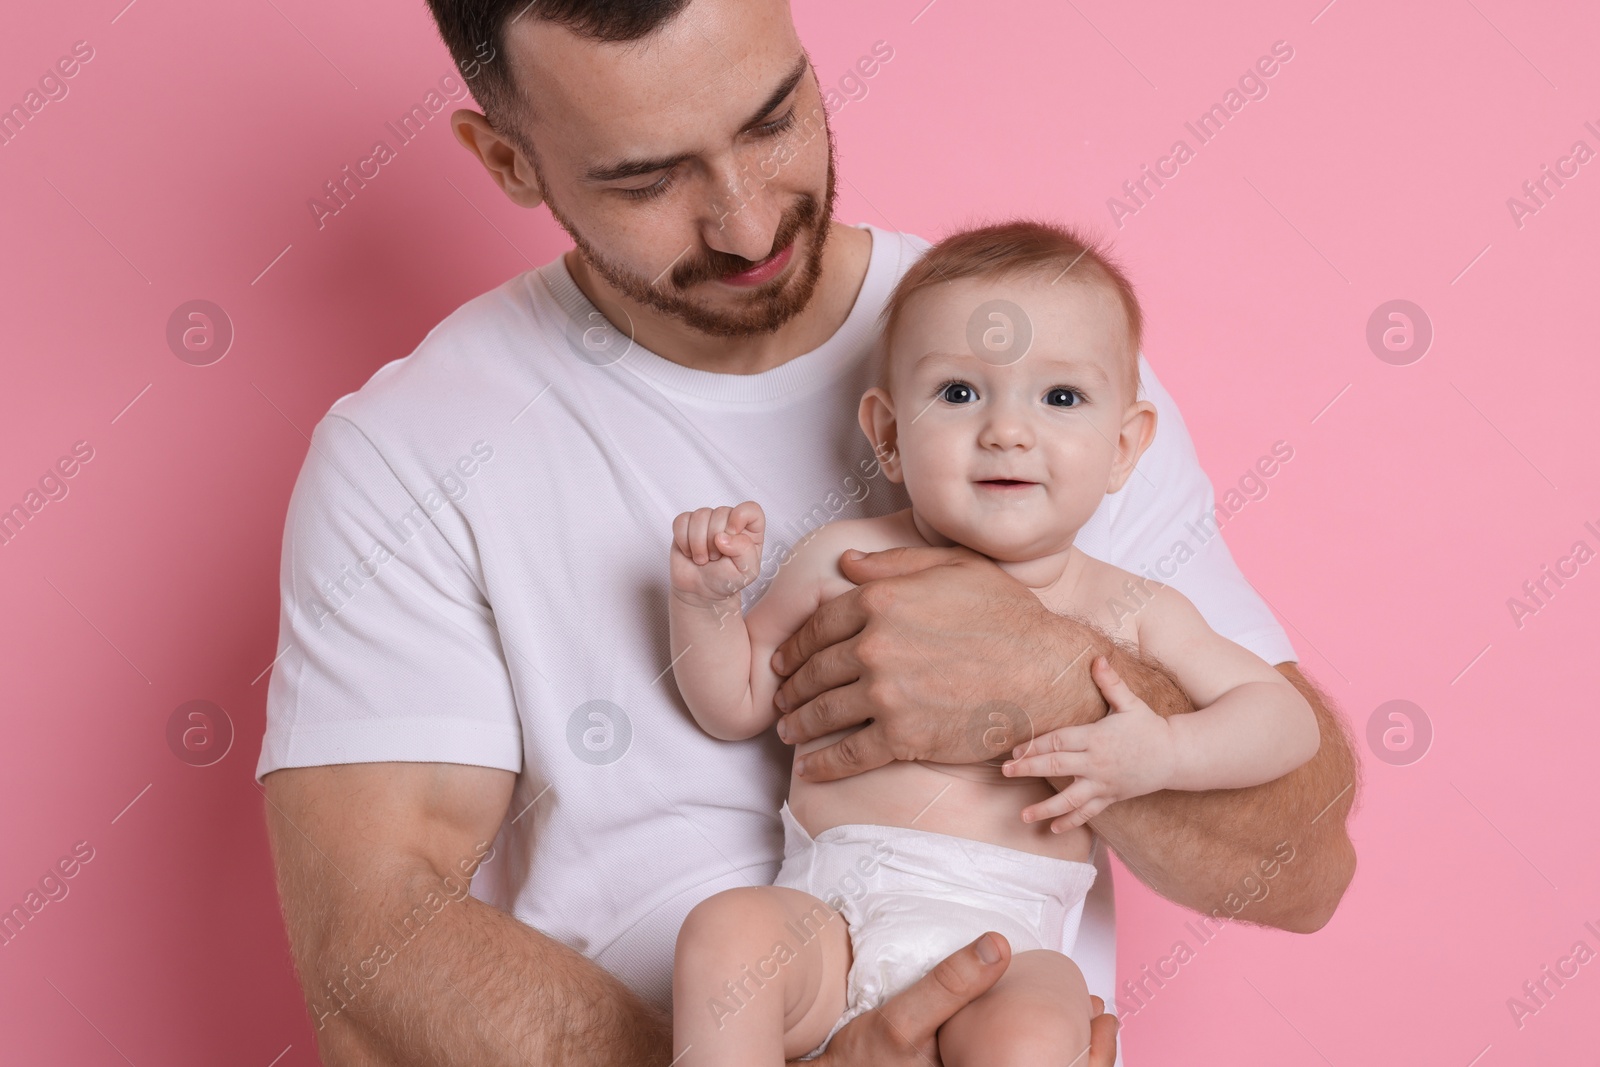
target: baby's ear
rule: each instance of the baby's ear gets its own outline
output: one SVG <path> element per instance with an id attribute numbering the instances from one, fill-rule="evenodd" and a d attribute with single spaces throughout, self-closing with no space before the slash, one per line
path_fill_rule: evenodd
<path id="1" fill-rule="evenodd" d="M 874 452 L 877 462 L 890 481 L 897 483 L 902 481 L 897 441 L 897 424 L 892 397 L 881 387 L 873 386 L 862 396 L 858 410 L 858 421 Z"/>
<path id="2" fill-rule="evenodd" d="M 1132 473 L 1139 459 L 1154 439 L 1157 421 L 1157 411 L 1153 404 L 1145 400 L 1139 400 L 1129 406 L 1125 414 L 1117 441 L 1117 453 L 1108 480 L 1107 493 L 1115 493 L 1123 487 Z"/>

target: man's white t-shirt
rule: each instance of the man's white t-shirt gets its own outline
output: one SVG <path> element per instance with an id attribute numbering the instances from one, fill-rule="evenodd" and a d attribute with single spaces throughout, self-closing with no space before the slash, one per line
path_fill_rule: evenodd
<path id="1" fill-rule="evenodd" d="M 769 517 L 765 567 L 745 596 L 753 604 L 798 536 L 829 520 L 885 514 L 909 506 L 903 489 L 879 473 L 855 415 L 870 376 L 879 313 L 896 281 L 930 244 L 870 225 L 871 261 L 852 313 L 823 345 L 761 374 L 732 375 L 687 368 L 627 342 L 582 295 L 559 257 L 467 302 L 432 329 L 411 355 L 382 366 L 360 390 L 339 399 L 317 426 L 288 508 L 281 568 L 280 656 L 271 678 L 257 779 L 279 768 L 382 761 L 448 762 L 506 769 L 520 775 L 491 860 L 474 877 L 472 893 L 592 958 L 652 1003 L 669 1007 L 675 937 L 688 910 L 725 887 L 771 884 L 782 858 L 781 807 L 793 752 L 771 732 L 743 742 L 718 741 L 701 731 L 681 701 L 669 669 L 668 560 L 673 516 L 698 507 L 759 500 Z M 1076 542 L 1092 557 L 1171 583 L 1192 600 L 1216 630 L 1275 664 L 1297 658 L 1281 627 L 1236 567 L 1212 519 L 1213 493 L 1174 403 L 1141 356 L 1142 394 L 1159 409 L 1158 434 L 1125 488 L 1104 501 Z M 1094 992 L 1114 1004 L 1114 919 L 1110 871 L 1099 848 L 1099 872 L 1072 952 Z"/>

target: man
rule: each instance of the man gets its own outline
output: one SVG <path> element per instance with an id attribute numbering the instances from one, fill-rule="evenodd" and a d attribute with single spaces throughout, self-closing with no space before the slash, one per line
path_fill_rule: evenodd
<path id="1" fill-rule="evenodd" d="M 960 550 L 884 553 L 841 564 L 858 589 L 827 604 L 779 651 L 781 735 L 728 744 L 700 733 L 671 685 L 665 595 L 671 517 L 712 500 L 762 500 L 774 552 L 756 596 L 795 539 L 825 520 L 904 508 L 853 423 L 884 298 L 926 241 L 833 221 L 834 158 L 818 83 L 783 0 L 432 2 L 441 33 L 486 112 L 456 111 L 454 131 L 514 203 L 548 206 L 577 248 L 468 302 L 320 422 L 289 508 L 282 572 L 282 656 L 272 676 L 260 777 L 291 943 L 326 1063 L 662 1065 L 671 1060 L 667 1010 L 674 938 L 687 910 L 720 888 L 770 882 L 782 855 L 777 810 L 793 743 L 872 719 L 870 725 L 807 759 L 807 776 L 830 779 L 908 757 L 967 763 L 1106 711 L 1088 675 L 1089 651 L 1105 652 L 1136 692 L 1165 715 L 1191 710 L 1165 673 L 1074 621 L 1052 615 L 994 564 Z M 1306 932 L 1327 922 L 1354 870 L 1343 822 L 1355 794 L 1353 762 L 1340 723 L 1295 667 L 1289 642 L 1234 567 L 1219 536 L 1186 534 L 1184 524 L 1210 517 L 1211 493 L 1171 399 L 1141 366 L 1161 427 L 1136 479 L 1085 528 L 1083 548 L 1135 572 L 1186 536 L 1194 548 L 1171 580 L 1221 632 L 1275 663 L 1309 696 L 1324 727 L 1320 755 L 1290 776 L 1253 790 L 1147 796 L 1108 807 L 1091 824 L 1140 877 L 1169 898 L 1207 913 Z M 917 986 L 842 1030 L 819 1063 L 936 1063 L 936 1027 L 1004 973 L 1010 947 L 992 933 L 957 953 Z M 1101 998 L 1114 997 L 1110 870 L 1103 866 L 1073 953 Z M 1111 1017 L 1100 1017 L 1091 1065 L 1112 1063 Z"/>

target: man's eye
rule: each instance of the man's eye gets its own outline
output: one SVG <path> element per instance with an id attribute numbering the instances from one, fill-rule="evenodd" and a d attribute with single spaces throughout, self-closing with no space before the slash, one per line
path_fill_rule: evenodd
<path id="1" fill-rule="evenodd" d="M 1055 387 L 1046 393 L 1046 403 L 1052 406 L 1067 407 L 1074 407 L 1083 404 L 1083 396 L 1076 390 L 1064 387 Z"/>
<path id="2" fill-rule="evenodd" d="M 939 387 L 938 396 L 947 402 L 954 404 L 964 404 L 969 403 L 977 399 L 977 394 L 967 383 L 953 380 L 944 383 Z"/>
<path id="3" fill-rule="evenodd" d="M 636 189 L 618 189 L 617 191 L 629 199 L 649 199 L 657 197 L 665 193 L 672 186 L 674 179 L 674 171 L 668 171 L 661 179 L 649 186 Z"/>
<path id="4" fill-rule="evenodd" d="M 787 131 L 795 124 L 795 110 L 791 109 L 786 115 L 781 118 L 755 128 L 755 132 L 763 136 L 775 136 Z"/>
<path id="5" fill-rule="evenodd" d="M 666 193 L 675 181 L 674 172 L 669 170 L 656 182 L 651 185 L 635 189 L 624 188 L 616 190 L 625 198 L 639 200 L 653 199 Z M 795 109 L 791 110 L 781 118 L 754 128 L 753 132 L 762 137 L 774 137 L 785 133 L 795 125 Z"/>

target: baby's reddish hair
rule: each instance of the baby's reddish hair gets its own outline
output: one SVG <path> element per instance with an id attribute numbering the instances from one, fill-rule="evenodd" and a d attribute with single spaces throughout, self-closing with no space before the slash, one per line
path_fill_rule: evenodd
<path id="1" fill-rule="evenodd" d="M 1023 218 L 996 224 L 967 229 L 948 236 L 931 247 L 899 280 L 880 315 L 883 328 L 878 384 L 887 390 L 890 345 L 907 304 L 914 295 L 941 283 L 970 278 L 1043 277 L 1052 281 L 1105 286 L 1117 298 L 1125 314 L 1129 344 L 1126 360 L 1130 403 L 1138 393 L 1138 356 L 1141 349 L 1143 316 L 1135 291 L 1121 268 L 1102 247 L 1063 224 Z"/>

